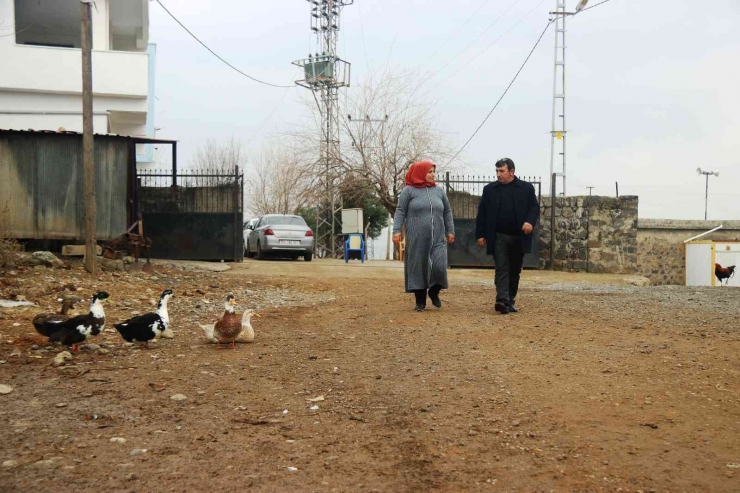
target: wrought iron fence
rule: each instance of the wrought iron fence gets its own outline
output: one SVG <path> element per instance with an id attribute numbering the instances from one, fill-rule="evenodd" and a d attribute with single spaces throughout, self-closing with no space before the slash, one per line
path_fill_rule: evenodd
<path id="1" fill-rule="evenodd" d="M 228 174 L 216 171 L 202 171 L 174 174 L 168 170 L 137 170 L 137 177 L 140 212 L 183 212 L 224 213 L 243 212 L 243 177 L 236 168 L 233 174 Z"/>
<path id="2" fill-rule="evenodd" d="M 477 216 L 478 205 L 484 186 L 497 180 L 495 176 L 451 175 L 447 173 L 442 182 L 437 184 L 445 189 L 453 213 L 453 217 L 463 219 L 473 219 Z M 541 178 L 523 176 L 518 178 L 533 184 L 538 194 L 538 200 L 540 199 L 541 191 Z"/>
<path id="3" fill-rule="evenodd" d="M 454 176 L 446 174 L 444 178 L 438 185 L 444 187 L 450 203 L 455 224 L 456 240 L 448 249 L 448 261 L 450 267 L 494 267 L 493 258 L 483 249 L 478 246 L 475 234 L 478 206 L 483 190 L 486 185 L 495 181 L 496 177 L 480 176 Z M 539 243 L 540 225 L 536 224 L 533 234 L 533 251 L 524 256 L 524 266 L 530 268 L 539 268 Z M 539 201 L 541 197 L 541 179 L 532 177 L 521 177 L 519 178 L 534 185 Z"/>
<path id="4" fill-rule="evenodd" d="M 237 166 L 232 173 L 219 171 L 202 170 L 179 173 L 175 170 L 138 170 L 137 175 L 137 185 L 135 189 L 137 210 L 142 214 L 147 234 L 152 240 L 152 253 L 155 257 L 173 259 L 206 260 L 230 260 L 239 261 L 243 260 L 243 228 L 244 178 Z"/>

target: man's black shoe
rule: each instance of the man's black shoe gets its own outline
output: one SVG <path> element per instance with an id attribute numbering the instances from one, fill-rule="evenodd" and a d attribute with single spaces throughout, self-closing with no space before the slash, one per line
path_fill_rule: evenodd
<path id="1" fill-rule="evenodd" d="M 515 304 L 512 302 L 510 302 L 507 307 L 508 311 L 512 313 L 518 313 L 519 311 Z"/>
<path id="2" fill-rule="evenodd" d="M 433 293 L 431 289 L 428 294 L 429 297 L 434 307 L 441 308 L 442 304 L 438 293 Z"/>
<path id="3" fill-rule="evenodd" d="M 421 312 L 425 311 L 425 305 L 419 304 L 417 304 L 414 311 Z"/>
<path id="4" fill-rule="evenodd" d="M 508 314 L 509 310 L 506 304 L 502 302 L 496 302 L 495 305 L 495 311 L 500 313 L 503 315 Z"/>

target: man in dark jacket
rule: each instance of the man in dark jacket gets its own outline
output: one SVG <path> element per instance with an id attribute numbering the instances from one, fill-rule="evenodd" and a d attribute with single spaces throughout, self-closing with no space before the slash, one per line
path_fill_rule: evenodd
<path id="1" fill-rule="evenodd" d="M 507 157 L 496 162 L 497 181 L 485 186 L 479 204 L 476 222 L 476 236 L 479 246 L 487 248 L 487 253 L 493 255 L 495 264 L 495 275 L 496 295 L 495 310 L 500 313 L 518 312 L 515 302 L 525 253 L 532 252 L 532 232 L 539 218 L 540 213 L 539 206 L 532 184 L 516 178 L 514 162 Z"/>

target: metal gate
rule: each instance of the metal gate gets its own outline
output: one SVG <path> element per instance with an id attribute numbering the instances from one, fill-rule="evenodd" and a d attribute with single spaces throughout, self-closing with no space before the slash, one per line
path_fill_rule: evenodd
<path id="1" fill-rule="evenodd" d="M 476 176 L 451 176 L 447 173 L 441 186 L 444 186 L 452 209 L 456 235 L 455 243 L 448 247 L 448 262 L 450 267 L 456 267 L 495 268 L 492 255 L 486 255 L 486 249 L 479 246 L 475 237 L 476 216 L 483 187 L 491 182 L 496 181 L 496 177 Z M 540 221 L 533 231 L 532 252 L 525 255 L 523 264 L 525 268 L 539 268 L 540 246 Z M 539 204 L 541 197 L 541 180 L 528 177 L 519 178 L 530 183 L 535 187 Z"/>
<path id="2" fill-rule="evenodd" d="M 146 236 L 152 241 L 151 252 L 152 257 L 164 259 L 242 261 L 244 252 L 243 241 L 243 199 L 244 179 L 237 166 L 233 173 L 199 171 L 186 173 L 137 170 L 136 202 L 142 215 Z"/>

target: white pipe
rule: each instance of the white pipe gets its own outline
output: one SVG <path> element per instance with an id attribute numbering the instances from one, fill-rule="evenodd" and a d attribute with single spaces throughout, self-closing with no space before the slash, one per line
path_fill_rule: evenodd
<path id="1" fill-rule="evenodd" d="M 723 228 L 723 225 L 719 225 L 719 226 L 715 228 L 695 236 L 684 241 L 684 243 L 687 243 L 701 237 L 706 235 Z"/>

